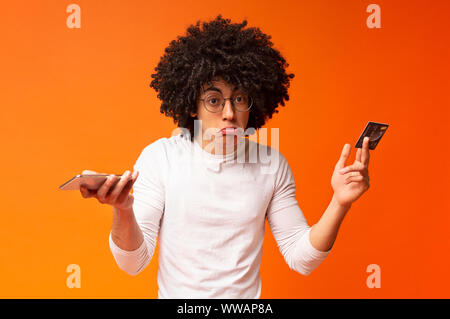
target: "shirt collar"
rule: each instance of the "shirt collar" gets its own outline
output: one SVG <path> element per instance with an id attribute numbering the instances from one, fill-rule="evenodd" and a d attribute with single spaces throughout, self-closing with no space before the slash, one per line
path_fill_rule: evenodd
<path id="1" fill-rule="evenodd" d="M 237 151 L 225 155 L 219 154 L 213 154 L 203 149 L 195 139 L 194 139 L 193 143 L 195 147 L 193 147 L 195 155 L 200 159 L 205 167 L 211 171 L 218 173 L 221 171 L 223 165 L 237 165 L 241 170 L 245 164 L 241 162 L 243 161 L 238 161 L 237 157 L 242 156 L 245 151 L 245 145 L 242 145 L 242 147 L 238 147 Z"/>

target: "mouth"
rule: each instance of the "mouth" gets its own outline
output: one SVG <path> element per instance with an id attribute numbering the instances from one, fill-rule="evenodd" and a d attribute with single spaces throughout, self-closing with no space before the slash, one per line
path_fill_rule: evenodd
<path id="1" fill-rule="evenodd" d="M 222 133 L 222 135 L 236 135 L 237 133 L 237 127 L 227 127 L 222 129 L 221 128 L 220 133 Z"/>

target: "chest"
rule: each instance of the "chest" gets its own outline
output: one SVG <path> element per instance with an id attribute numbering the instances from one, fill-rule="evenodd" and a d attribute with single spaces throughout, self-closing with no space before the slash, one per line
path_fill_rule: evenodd
<path id="1" fill-rule="evenodd" d="M 269 175 L 260 173 L 257 164 L 222 164 L 219 172 L 207 169 L 202 162 L 181 161 L 176 165 L 172 166 L 166 186 L 166 203 L 165 222 L 183 224 L 187 227 L 191 224 L 209 226 L 210 230 L 217 226 L 224 227 L 228 226 L 235 227 L 244 227 L 248 224 L 264 222 L 266 210 L 273 194 L 273 182 Z"/>

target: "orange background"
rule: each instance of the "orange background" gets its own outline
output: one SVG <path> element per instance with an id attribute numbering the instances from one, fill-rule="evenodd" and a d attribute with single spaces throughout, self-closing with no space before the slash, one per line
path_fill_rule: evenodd
<path id="1" fill-rule="evenodd" d="M 1 113 L 2 163 L 0 242 L 0 298 L 157 298 L 157 252 L 147 269 L 134 278 L 118 268 L 109 249 L 108 237 L 112 221 L 112 208 L 93 199 L 83 199 L 79 193 L 58 190 L 59 185 L 85 169 L 120 174 L 132 167 L 143 148 L 157 139 L 170 136 L 175 126 L 172 120 L 160 114 L 156 93 L 149 87 L 150 77 L 169 42 L 198 20 L 209 20 L 220 14 L 236 23 L 247 17 L 249 26 L 256 26 L 269 35 L 289 63 L 288 71 L 295 74 L 289 93 L 291 98 L 265 127 L 280 127 L 280 150 L 287 158 L 294 174 L 299 204 L 310 225 L 318 221 L 332 197 L 331 175 L 345 143 L 352 144 L 351 164 L 355 155 L 354 144 L 368 121 L 388 123 L 390 127 L 371 157 L 369 168 L 371 187 L 353 206 L 344 220 L 331 254 L 311 275 L 305 277 L 289 269 L 277 247 L 267 223 L 261 269 L 263 298 L 449 298 L 449 153 L 449 23 L 450 3 L 446 1 L 375 1 L 381 8 L 381 29 L 369 29 L 366 24 L 368 1 L 194 1 L 29 1 L 25 4 L 13 1 L 3 3 L 0 10 L 1 58 Z M 81 29 L 68 29 L 66 8 L 71 2 L 81 6 Z M 381 268 L 381 288 L 369 289 L 366 285 L 368 264 L 378 264 Z M 81 288 L 68 289 L 66 266 L 77 263 L 81 268 Z"/>

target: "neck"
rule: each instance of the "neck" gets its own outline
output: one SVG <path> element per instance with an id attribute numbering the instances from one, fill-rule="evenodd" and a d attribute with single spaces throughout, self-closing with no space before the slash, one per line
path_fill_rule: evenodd
<path id="1" fill-rule="evenodd" d="M 217 155 L 224 155 L 229 154 L 237 151 L 237 136 L 230 136 L 226 137 L 226 136 L 219 138 L 216 140 L 214 135 L 211 140 L 200 139 L 202 138 L 198 134 L 195 138 L 199 145 L 206 151 L 212 154 Z"/>

